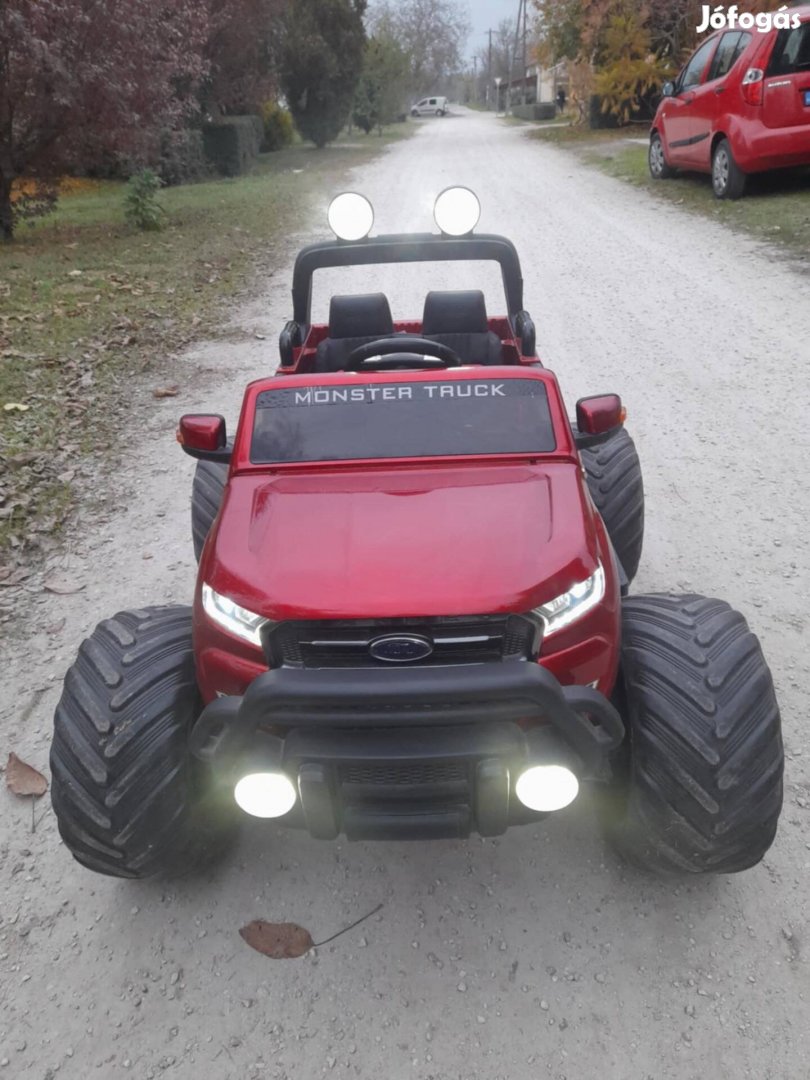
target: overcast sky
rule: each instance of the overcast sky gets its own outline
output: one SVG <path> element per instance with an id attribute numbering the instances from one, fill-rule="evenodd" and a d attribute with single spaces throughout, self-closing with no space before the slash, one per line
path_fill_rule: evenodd
<path id="1" fill-rule="evenodd" d="M 519 0 L 460 0 L 469 8 L 472 31 L 467 43 L 466 54 L 471 57 L 482 47 L 487 44 L 488 39 L 486 33 L 490 28 L 495 29 L 503 19 L 509 18 L 513 20 L 517 17 L 519 6 Z M 534 11 L 530 4 L 529 18 Z"/>

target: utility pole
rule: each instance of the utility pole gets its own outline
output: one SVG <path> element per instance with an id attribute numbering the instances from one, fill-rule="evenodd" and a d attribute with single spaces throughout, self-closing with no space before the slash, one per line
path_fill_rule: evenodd
<path id="1" fill-rule="evenodd" d="M 510 53 L 510 58 L 509 75 L 507 89 L 505 111 L 508 116 L 511 112 L 511 98 L 514 70 L 517 58 L 517 52 L 520 35 L 522 18 L 524 15 L 524 0 L 519 0 L 519 4 L 518 9 L 513 46 Z M 524 84 L 525 82 L 525 69 L 524 71 Z"/>
<path id="2" fill-rule="evenodd" d="M 523 75 L 522 86 L 521 103 L 525 106 L 527 97 L 527 6 L 525 0 L 523 0 L 523 31 L 522 54 L 522 67 Z"/>
<path id="3" fill-rule="evenodd" d="M 489 106 L 492 80 L 492 41 L 493 29 L 489 29 L 487 32 L 489 36 L 488 61 L 487 78 L 486 104 Z"/>

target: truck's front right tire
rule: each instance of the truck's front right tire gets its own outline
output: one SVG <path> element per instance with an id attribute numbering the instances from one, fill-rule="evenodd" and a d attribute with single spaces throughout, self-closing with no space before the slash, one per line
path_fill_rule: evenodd
<path id="1" fill-rule="evenodd" d="M 640 463 L 634 442 L 628 432 L 622 427 L 602 444 L 580 450 L 580 459 L 585 472 L 590 494 L 603 520 L 613 546 L 629 581 L 635 577 L 641 558 L 644 534 L 644 490 Z"/>
<path id="2" fill-rule="evenodd" d="M 76 661 L 68 671 L 54 721 L 54 737 L 51 750 L 52 802 L 62 839 L 80 864 L 103 874 L 131 879 L 183 872 L 220 853 L 236 815 L 227 793 L 220 794 L 188 749 L 188 734 L 201 709 L 196 679 L 191 630 L 191 608 L 174 606 L 122 612 L 98 625 L 81 646 Z"/>
<path id="3" fill-rule="evenodd" d="M 745 870 L 761 860 L 774 839 L 782 803 L 783 753 L 779 712 L 770 672 L 757 640 L 742 615 L 723 602 L 698 596 L 649 595 L 626 598 L 623 602 L 622 678 L 619 690 L 628 728 L 628 745 L 618 767 L 606 823 L 608 835 L 630 862 L 650 870 L 673 873 L 731 873 Z"/>

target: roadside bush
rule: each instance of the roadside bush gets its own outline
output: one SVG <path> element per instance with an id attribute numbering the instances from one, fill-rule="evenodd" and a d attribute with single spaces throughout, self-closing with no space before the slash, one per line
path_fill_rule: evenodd
<path id="1" fill-rule="evenodd" d="M 160 135 L 159 154 L 156 171 L 164 185 L 171 186 L 199 181 L 211 174 L 211 166 L 204 153 L 202 132 L 198 129 L 185 128 L 180 130 L 163 130 Z"/>
<path id="2" fill-rule="evenodd" d="M 294 126 L 291 113 L 274 101 L 268 101 L 262 107 L 261 115 L 264 129 L 263 140 L 261 148 L 262 152 L 273 152 L 284 148 L 292 143 L 294 136 Z"/>
<path id="3" fill-rule="evenodd" d="M 12 184 L 11 201 L 12 219 L 15 225 L 23 221 L 31 225 L 35 219 L 45 216 L 54 211 L 57 204 L 59 192 L 59 183 L 55 181 L 17 180 Z"/>
<path id="4" fill-rule="evenodd" d="M 125 195 L 125 216 L 130 225 L 144 231 L 159 230 L 162 226 L 166 212 L 156 198 L 162 184 L 160 177 L 152 169 L 143 169 L 132 176 L 128 182 Z"/>
<path id="5" fill-rule="evenodd" d="M 264 125 L 261 117 L 256 115 L 223 117 L 205 125 L 203 129 L 203 144 L 206 155 L 221 175 L 232 177 L 245 174 L 255 162 L 264 138 Z"/>

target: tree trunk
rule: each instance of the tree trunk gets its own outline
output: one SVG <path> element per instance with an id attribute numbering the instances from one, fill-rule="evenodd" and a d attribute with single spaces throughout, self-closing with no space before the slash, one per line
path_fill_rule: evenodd
<path id="1" fill-rule="evenodd" d="M 13 238 L 13 218 L 11 200 L 12 179 L 7 177 L 0 171 L 0 241 L 11 242 Z"/>

